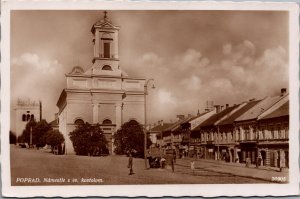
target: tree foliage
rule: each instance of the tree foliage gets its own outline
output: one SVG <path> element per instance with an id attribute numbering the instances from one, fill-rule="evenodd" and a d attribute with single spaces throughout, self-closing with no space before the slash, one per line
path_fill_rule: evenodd
<path id="1" fill-rule="evenodd" d="M 99 124 L 93 125 L 92 125 L 88 123 L 83 123 L 85 124 L 78 125 L 74 131 L 70 132 L 70 138 L 73 144 L 74 149 L 77 155 L 93 155 L 105 153 L 108 153 L 107 145 L 107 141 Z"/>
<path id="2" fill-rule="evenodd" d="M 116 146 L 115 151 L 116 154 L 126 154 L 130 151 L 135 151 L 135 156 L 140 157 L 144 157 L 144 133 L 143 128 L 137 121 L 131 120 L 131 121 L 124 123 L 119 130 L 115 133 L 114 138 L 114 145 Z M 147 137 L 147 149 L 152 143 L 149 137 Z"/>
<path id="3" fill-rule="evenodd" d="M 51 146 L 53 149 L 56 146 L 61 145 L 65 140 L 63 135 L 57 130 L 50 130 L 46 133 L 45 138 L 45 144 L 47 144 Z"/>
<path id="4" fill-rule="evenodd" d="M 44 147 L 46 144 L 46 137 L 48 132 L 52 130 L 52 128 L 50 124 L 45 120 L 40 120 L 33 128 L 33 138 L 34 142 L 33 143 L 38 147 Z"/>
<path id="5" fill-rule="evenodd" d="M 16 138 L 17 140 L 15 133 L 11 131 L 9 131 L 9 143 L 12 144 L 16 144 L 16 140 L 17 142 Z"/>
<path id="6" fill-rule="evenodd" d="M 36 124 L 37 124 L 35 120 L 30 120 L 26 125 L 24 130 L 23 131 L 22 135 L 18 138 L 18 142 L 21 143 L 28 143 L 29 145 L 30 141 L 30 135 L 32 131 L 32 144 L 35 144 L 35 139 L 33 133 L 33 129 Z"/>
<path id="7" fill-rule="evenodd" d="M 52 130 L 52 128 L 50 124 L 45 120 L 40 120 L 42 121 L 37 122 L 34 120 L 30 120 L 26 125 L 21 136 L 19 137 L 18 138 L 18 142 L 21 143 L 30 143 L 30 135 L 32 131 L 32 144 L 37 146 L 38 148 L 40 147 L 44 147 L 46 144 L 46 135 L 48 131 Z"/>

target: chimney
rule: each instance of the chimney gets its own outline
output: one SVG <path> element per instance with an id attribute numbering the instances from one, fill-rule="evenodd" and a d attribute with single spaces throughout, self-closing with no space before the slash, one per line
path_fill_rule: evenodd
<path id="1" fill-rule="evenodd" d="M 281 96 L 284 96 L 286 94 L 287 90 L 286 88 L 281 88 Z"/>
<path id="2" fill-rule="evenodd" d="M 226 110 L 229 106 L 229 104 L 226 104 Z"/>
<path id="3" fill-rule="evenodd" d="M 161 121 L 159 120 L 158 122 L 158 126 L 161 125 Z"/>
<path id="4" fill-rule="evenodd" d="M 197 116 L 200 116 L 200 112 L 198 108 Z"/>
<path id="5" fill-rule="evenodd" d="M 220 110 L 221 111 L 225 110 L 223 109 L 224 107 L 222 104 Z"/>
<path id="6" fill-rule="evenodd" d="M 215 108 L 215 113 L 219 113 L 220 111 L 220 105 L 216 105 L 214 106 Z"/>
<path id="7" fill-rule="evenodd" d="M 161 126 L 165 125 L 164 124 L 163 120 L 160 121 Z"/>
<path id="8" fill-rule="evenodd" d="M 178 120 L 183 120 L 184 119 L 184 115 L 177 115 Z"/>

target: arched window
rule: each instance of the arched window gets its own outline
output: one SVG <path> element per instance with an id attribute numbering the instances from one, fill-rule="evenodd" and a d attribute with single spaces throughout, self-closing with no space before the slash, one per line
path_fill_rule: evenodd
<path id="1" fill-rule="evenodd" d="M 26 121 L 26 114 L 23 114 L 22 117 L 22 121 Z"/>
<path id="2" fill-rule="evenodd" d="M 107 65 L 104 65 L 102 68 L 102 70 L 108 70 L 112 71 L 112 70 L 111 66 Z"/>
<path id="3" fill-rule="evenodd" d="M 31 120 L 34 120 L 34 116 L 35 115 L 31 114 Z"/>
<path id="4" fill-rule="evenodd" d="M 30 119 L 30 114 L 27 114 L 26 122 L 27 121 L 31 120 Z"/>
<path id="5" fill-rule="evenodd" d="M 106 120 L 103 120 L 102 124 L 112 124 L 112 121 L 108 119 L 104 119 Z"/>
<path id="6" fill-rule="evenodd" d="M 74 123 L 76 126 L 83 125 L 84 123 L 85 122 L 81 119 L 76 119 Z"/>

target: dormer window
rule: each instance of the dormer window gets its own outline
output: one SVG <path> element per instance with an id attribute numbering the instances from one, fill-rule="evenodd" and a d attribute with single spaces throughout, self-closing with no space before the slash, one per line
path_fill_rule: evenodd
<path id="1" fill-rule="evenodd" d="M 108 70 L 112 71 L 112 70 L 111 66 L 107 65 L 104 65 L 102 68 L 102 70 Z"/>

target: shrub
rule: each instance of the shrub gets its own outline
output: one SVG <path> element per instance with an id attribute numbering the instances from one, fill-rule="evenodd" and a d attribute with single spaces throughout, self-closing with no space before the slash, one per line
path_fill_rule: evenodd
<path id="1" fill-rule="evenodd" d="M 74 149 L 77 155 L 96 155 L 109 152 L 108 151 L 106 144 L 107 146 L 107 141 L 101 129 L 99 124 L 93 125 L 92 125 L 88 123 L 83 123 L 85 124 L 78 125 L 74 131 L 70 132 L 70 138 L 73 144 Z"/>
<path id="2" fill-rule="evenodd" d="M 132 120 L 123 124 L 119 130 L 118 130 L 114 136 L 114 145 L 116 146 L 115 151 L 116 154 L 126 154 L 130 151 L 135 151 L 135 156 L 140 157 L 144 157 L 144 134 L 143 127 L 136 121 Z M 149 137 L 147 137 L 147 147 L 149 147 L 152 143 Z"/>
<path id="3" fill-rule="evenodd" d="M 46 144 L 50 145 L 52 150 L 54 149 L 54 147 L 60 146 L 65 140 L 62 134 L 57 130 L 50 130 L 46 133 L 45 138 L 45 144 Z"/>

